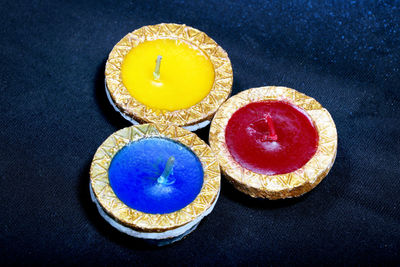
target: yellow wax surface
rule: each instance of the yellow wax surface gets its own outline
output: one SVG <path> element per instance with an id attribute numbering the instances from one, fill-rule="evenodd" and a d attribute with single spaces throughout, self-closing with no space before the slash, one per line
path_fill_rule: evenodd
<path id="1" fill-rule="evenodd" d="M 170 111 L 189 108 L 199 102 L 209 94 L 214 82 L 214 68 L 210 60 L 206 54 L 198 48 L 185 41 L 177 39 L 158 39 L 156 40 L 143 42 L 129 52 L 124 59 L 121 69 L 123 83 L 133 97 L 143 104 L 156 109 L 161 109 Z M 156 81 L 153 76 L 158 55 L 162 56 L 160 71 L 160 78 Z"/>

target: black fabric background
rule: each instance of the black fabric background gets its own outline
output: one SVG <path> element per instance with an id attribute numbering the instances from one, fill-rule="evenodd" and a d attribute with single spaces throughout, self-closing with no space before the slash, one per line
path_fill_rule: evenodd
<path id="1" fill-rule="evenodd" d="M 132 265 L 290 265 L 328 264 L 355 265 L 400 264 L 400 180 L 400 100 L 400 1 L 251 1 L 19 1 L 2 1 L 0 8 L 0 96 L 0 204 L 0 263 Z M 233 94 L 245 89 L 266 85 L 280 85 L 294 88 L 315 98 L 329 110 L 336 123 L 339 138 L 336 162 L 327 178 L 311 192 L 301 198 L 281 201 L 255 200 L 235 191 L 229 183 L 223 181 L 221 196 L 213 212 L 184 240 L 167 247 L 151 248 L 113 229 L 98 214 L 88 192 L 88 170 L 93 155 L 99 145 L 113 132 L 129 125 L 107 103 L 103 85 L 105 60 L 113 46 L 127 33 L 142 26 L 162 22 L 184 23 L 204 31 L 221 45 L 229 54 L 234 70 Z M 205 141 L 208 137 L 209 127 L 197 132 Z"/>

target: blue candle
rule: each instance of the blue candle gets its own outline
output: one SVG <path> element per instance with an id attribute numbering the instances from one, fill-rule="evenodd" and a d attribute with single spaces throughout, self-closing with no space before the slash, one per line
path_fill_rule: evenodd
<path id="1" fill-rule="evenodd" d="M 203 184 L 203 169 L 201 163 L 197 157 L 193 152 L 183 145 L 170 139 L 153 137 L 138 140 L 122 148 L 113 158 L 108 171 L 110 184 L 117 197 L 128 206 L 136 210 L 147 213 L 156 214 L 161 214 L 170 213 L 182 209 L 193 201 L 199 193 Z"/>

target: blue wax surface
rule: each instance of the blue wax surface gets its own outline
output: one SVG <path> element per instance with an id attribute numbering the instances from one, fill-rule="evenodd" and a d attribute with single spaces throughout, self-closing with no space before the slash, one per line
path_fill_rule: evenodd
<path id="1" fill-rule="evenodd" d="M 114 192 L 119 199 L 127 205 L 132 208 L 145 213 L 158 214 L 170 213 L 182 209 L 193 201 L 199 193 L 203 184 L 203 169 L 200 160 L 193 152 L 183 145 L 172 140 L 163 138 L 145 138 L 138 141 L 133 142 L 120 150 L 113 158 L 108 171 L 110 184 Z M 157 182 L 157 179 L 162 173 L 170 156 L 176 157 L 172 171 L 168 179 L 175 179 L 174 183 L 168 185 Z"/>

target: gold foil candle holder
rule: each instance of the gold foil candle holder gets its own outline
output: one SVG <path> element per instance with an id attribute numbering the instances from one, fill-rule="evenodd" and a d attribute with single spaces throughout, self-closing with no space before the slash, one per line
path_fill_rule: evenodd
<path id="1" fill-rule="evenodd" d="M 320 105 L 316 100 L 293 89 L 282 87 L 269 86 L 265 87 L 253 88 L 242 92 L 228 99 L 221 107 L 216 114 L 211 124 L 210 135 L 209 137 L 210 145 L 216 155 L 224 175 L 237 189 L 253 197 L 273 199 L 289 198 L 299 196 L 309 191 L 319 184 L 323 178 L 327 175 L 331 168 L 336 157 L 337 147 L 337 132 L 333 119 L 327 110 Z M 234 160 L 229 151 L 225 139 L 225 130 L 229 120 L 234 113 L 240 108 L 250 103 L 265 100 L 281 100 L 289 102 L 303 109 L 310 116 L 314 123 L 319 135 L 319 141 L 317 150 L 313 157 L 302 167 L 290 173 L 278 175 L 263 175 L 246 169 Z"/>
<path id="2" fill-rule="evenodd" d="M 154 124 L 144 124 L 125 128 L 118 131 L 109 136 L 97 150 L 93 159 L 90 170 L 90 189 L 93 200 L 96 204 L 100 213 L 111 225 L 119 230 L 135 237 L 156 241 L 161 245 L 178 240 L 193 230 L 202 219 L 211 212 L 218 198 L 220 189 L 220 171 L 218 163 L 212 151 L 208 145 L 193 133 L 182 128 L 171 125 L 165 126 Z M 204 174 L 203 186 L 194 201 L 185 207 L 175 212 L 164 214 L 149 214 L 131 208 L 122 202 L 115 194 L 109 182 L 108 170 L 114 156 L 124 147 L 130 143 L 141 139 L 152 137 L 159 137 L 171 139 L 184 145 L 192 151 L 199 159 L 203 168 Z"/>
<path id="3" fill-rule="evenodd" d="M 215 113 L 220 106 L 230 95 L 233 81 L 233 76 L 231 63 L 227 54 L 217 43 L 203 32 L 185 25 L 161 23 L 157 25 L 145 26 L 128 34 L 119 41 L 110 52 L 105 71 L 106 91 L 112 104 L 116 110 L 120 112 L 123 117 L 135 124 L 152 122 L 157 123 L 170 124 L 183 127 L 192 131 L 205 126 L 209 123 Z M 197 47 L 207 55 L 211 62 L 214 68 L 215 74 L 214 82 L 208 95 L 198 103 L 188 108 L 174 111 L 159 110 L 148 107 L 132 97 L 122 82 L 121 67 L 124 59 L 131 49 L 144 42 L 158 39 L 167 38 L 183 40 Z"/>

